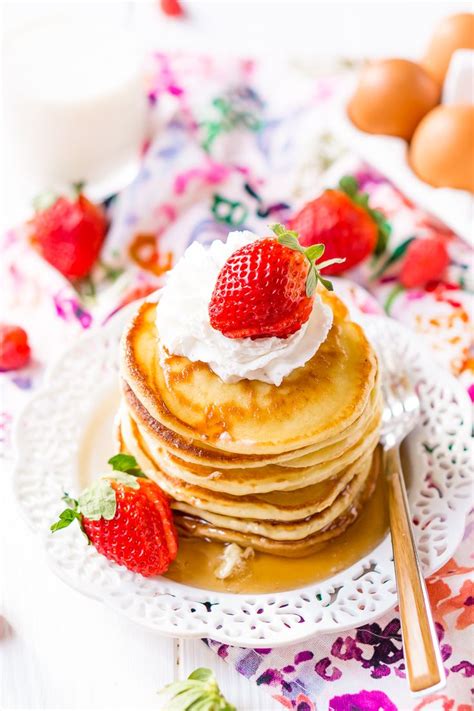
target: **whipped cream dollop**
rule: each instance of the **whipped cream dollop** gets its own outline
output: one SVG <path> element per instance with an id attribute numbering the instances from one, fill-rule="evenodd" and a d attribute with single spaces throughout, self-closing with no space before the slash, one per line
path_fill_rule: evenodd
<path id="1" fill-rule="evenodd" d="M 332 324 L 333 314 L 316 293 L 312 311 L 308 320 L 298 331 L 287 338 L 269 337 L 252 340 L 248 338 L 232 339 L 225 336 L 211 326 L 208 311 L 209 304 L 219 272 L 231 254 L 240 248 L 258 239 L 256 235 L 248 231 L 230 233 L 226 242 L 216 240 L 206 247 L 197 242 L 193 242 L 170 273 L 158 303 L 156 321 L 161 344 L 169 353 L 187 357 L 190 361 L 204 361 L 226 384 L 245 379 L 258 380 L 278 386 L 293 370 L 304 365 L 316 352 L 327 336 Z"/>

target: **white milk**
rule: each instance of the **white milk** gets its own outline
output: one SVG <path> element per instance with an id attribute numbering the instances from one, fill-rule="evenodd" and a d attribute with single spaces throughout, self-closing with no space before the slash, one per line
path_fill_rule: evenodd
<path id="1" fill-rule="evenodd" d="M 60 189 L 79 181 L 86 181 L 88 195 L 96 199 L 103 198 L 123 187 L 136 173 L 141 146 L 146 136 L 146 101 L 140 53 L 129 33 L 120 28 L 111 29 L 110 25 L 56 18 L 52 18 L 23 27 L 7 37 L 4 47 L 4 92 L 5 134 L 10 167 L 29 200 L 37 192 L 52 188 Z"/>

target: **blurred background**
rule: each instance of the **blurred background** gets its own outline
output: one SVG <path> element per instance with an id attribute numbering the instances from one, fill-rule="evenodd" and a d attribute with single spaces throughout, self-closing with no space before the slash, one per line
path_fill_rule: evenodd
<path id="1" fill-rule="evenodd" d="M 172 0 L 146 0 L 125 3 L 118 0 L 43 2 L 3 2 L 2 43 L 4 102 L 3 142 L 4 148 L 1 224 L 5 227 L 24 218 L 36 192 L 49 186 L 41 185 L 42 177 L 34 174 L 32 153 L 38 149 L 37 164 L 53 161 L 52 152 L 65 153 L 65 143 L 72 151 L 70 139 L 59 137 L 56 148 L 41 141 L 41 121 L 45 121 L 44 136 L 50 128 L 50 115 L 40 112 L 41 103 L 48 99 L 48 91 L 53 91 L 46 48 L 51 45 L 50 67 L 56 66 L 57 62 L 51 48 L 60 33 L 50 28 L 50 34 L 34 43 L 24 33 L 62 16 L 75 28 L 69 68 L 63 47 L 64 75 L 74 66 L 95 75 L 103 64 L 105 84 L 109 87 L 115 72 L 121 74 L 114 56 L 120 56 L 123 65 L 121 79 L 131 65 L 120 45 L 120 32 L 126 30 L 135 43 L 133 62 L 141 61 L 150 51 L 182 50 L 226 55 L 271 58 L 277 81 L 278 62 L 296 61 L 317 64 L 319 72 L 336 57 L 350 57 L 351 61 L 371 57 L 420 57 L 437 22 L 445 15 L 471 10 L 471 3 L 462 1 L 426 2 L 383 1 L 371 2 L 305 1 L 280 2 L 261 0 L 184 0 L 178 5 Z M 99 198 L 124 186 L 134 172 L 122 145 L 121 163 L 110 168 L 117 179 L 99 179 L 99 190 L 91 196 Z M 115 46 L 108 60 L 115 68 L 106 67 L 103 47 L 115 36 Z M 130 116 L 129 136 L 132 143 L 138 119 Z M 95 27 L 103 40 L 92 41 Z M 89 120 L 85 112 L 82 125 L 87 125 Z M 120 121 L 125 120 L 122 113 L 116 108 Z M 117 144 L 113 144 L 114 154 L 118 155 Z M 96 117 L 100 107 L 96 104 L 94 109 Z M 174 12 L 179 6 L 182 14 Z M 82 150 L 79 140 L 77 150 Z"/>
<path id="2" fill-rule="evenodd" d="M 178 22 L 161 12 L 159 0 L 138 0 L 131 2 L 112 0 L 45 2 L 25 2 L 16 0 L 4 3 L 4 31 L 9 32 L 23 23 L 65 10 L 70 17 L 85 17 L 92 22 L 102 19 L 110 23 L 124 24 L 135 29 L 145 45 L 167 49 L 207 50 L 239 55 L 245 54 L 258 55 L 292 53 L 319 56 L 342 54 L 358 57 L 400 55 L 415 57 L 419 55 L 421 46 L 425 45 L 436 22 L 445 15 L 472 11 L 472 3 L 461 0 L 426 1 L 418 0 L 379 0 L 371 2 L 356 2 L 333 0 L 290 0 L 183 0 L 182 5 L 187 15 Z"/>

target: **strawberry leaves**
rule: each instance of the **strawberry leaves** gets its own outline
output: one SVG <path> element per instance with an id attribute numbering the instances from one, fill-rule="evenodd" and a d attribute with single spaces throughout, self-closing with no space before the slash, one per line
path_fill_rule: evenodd
<path id="1" fill-rule="evenodd" d="M 50 530 L 54 532 L 67 527 L 76 519 L 79 523 L 82 531 L 84 532 L 82 520 L 84 517 L 92 521 L 97 521 L 101 519 L 112 520 L 116 512 L 116 493 L 111 484 L 112 480 L 133 489 L 139 489 L 140 485 L 136 478 L 145 478 L 146 476 L 138 466 L 136 459 L 132 456 L 120 453 L 110 458 L 108 462 L 112 467 L 114 473 L 99 478 L 83 491 L 76 501 L 66 493 L 62 498 L 69 507 L 61 512 L 57 521 L 51 525 Z"/>
<path id="2" fill-rule="evenodd" d="M 178 681 L 168 685 L 160 692 L 160 696 L 166 696 L 168 700 L 165 708 L 169 711 L 236 711 L 235 707 L 228 702 L 223 696 L 217 684 L 214 674 L 210 669 L 202 668 L 198 668 L 191 673 L 187 680 Z"/>
<path id="3" fill-rule="evenodd" d="M 384 262 L 375 273 L 372 277 L 372 279 L 380 278 L 387 270 L 391 266 L 402 258 L 406 252 L 409 246 L 415 238 L 415 236 L 410 236 L 395 248 L 391 254 Z"/>
<path id="4" fill-rule="evenodd" d="M 359 191 L 359 184 L 354 176 L 347 175 L 342 177 L 339 181 L 339 189 L 347 195 L 355 204 L 364 209 L 377 225 L 378 232 L 377 235 L 377 243 L 374 252 L 377 256 L 384 252 L 387 246 L 391 231 L 391 226 L 381 211 L 371 208 L 369 204 L 369 197 L 368 193 Z"/>
<path id="5" fill-rule="evenodd" d="M 73 508 L 68 508 L 61 512 L 58 521 L 51 525 L 50 530 L 54 532 L 70 525 L 73 521 L 77 519 L 81 524 L 81 517 L 77 510 Z M 66 500 L 67 496 L 66 494 L 62 499 Z"/>
<path id="6" fill-rule="evenodd" d="M 320 263 L 316 267 L 316 263 L 324 253 L 325 249 L 325 244 L 315 244 L 305 249 L 300 244 L 298 240 L 298 232 L 290 230 L 280 224 L 275 224 L 270 226 L 272 230 L 277 237 L 279 243 L 297 251 L 305 255 L 309 263 L 309 267 L 306 284 L 306 294 L 309 298 L 313 295 L 319 281 L 330 291 L 334 290 L 331 282 L 321 276 L 320 270 L 332 264 L 337 264 L 345 262 L 345 258 L 333 258 Z"/>
<path id="7" fill-rule="evenodd" d="M 109 479 L 101 478 L 85 489 L 78 499 L 78 511 L 89 520 L 97 521 L 103 518 L 106 520 L 112 520 L 116 512 L 116 498 L 114 489 L 111 486 Z"/>
<path id="8" fill-rule="evenodd" d="M 81 530 L 90 544 L 90 542 L 84 529 L 82 520 L 82 516 L 79 511 L 78 500 L 72 498 L 65 492 L 62 498 L 63 501 L 68 504 L 68 508 L 64 510 L 59 514 L 58 521 L 52 524 L 50 528 L 51 532 L 53 532 L 68 527 L 73 521 L 77 520 Z"/>

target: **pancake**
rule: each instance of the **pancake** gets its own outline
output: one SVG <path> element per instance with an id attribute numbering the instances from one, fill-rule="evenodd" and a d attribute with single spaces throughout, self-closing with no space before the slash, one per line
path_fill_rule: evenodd
<path id="1" fill-rule="evenodd" d="M 240 518 L 234 515 L 228 515 L 216 514 L 209 511 L 204 512 L 195 506 L 176 500 L 171 503 L 173 509 L 202 519 L 214 526 L 268 538 L 280 541 L 287 541 L 300 540 L 328 527 L 344 512 L 350 507 L 355 499 L 363 489 L 372 467 L 372 454 L 359 460 L 355 475 L 339 494 L 330 506 L 310 516 L 292 521 L 259 520 L 252 518 Z"/>
<path id="2" fill-rule="evenodd" d="M 127 448 L 137 459 L 142 469 L 154 479 L 156 471 L 165 473 L 169 478 L 179 480 L 192 486 L 239 496 L 247 494 L 266 494 L 270 492 L 276 492 L 299 490 L 304 487 L 315 485 L 337 475 L 368 451 L 373 451 L 378 441 L 381 416 L 381 408 L 374 413 L 365 432 L 356 444 L 345 451 L 338 457 L 304 468 L 293 468 L 276 465 L 268 465 L 264 467 L 247 469 L 219 469 L 211 467 L 202 467 L 191 465 L 161 449 L 155 448 L 146 433 L 140 429 L 126 411 L 122 411 L 120 419 Z"/>
<path id="3" fill-rule="evenodd" d="M 317 444 L 273 455 L 251 455 L 228 453 L 184 437 L 170 430 L 152 417 L 138 399 L 126 382 L 122 381 L 123 403 L 146 439 L 151 452 L 158 458 L 156 451 L 161 452 L 164 448 L 171 458 L 178 458 L 177 464 L 183 461 L 200 467 L 223 468 L 242 468 L 259 467 L 270 464 L 282 464 L 311 453 L 313 465 L 334 458 L 342 451 L 353 445 L 364 433 L 364 429 L 378 408 L 380 403 L 379 374 L 367 404 L 358 419 L 340 433 Z"/>
<path id="4" fill-rule="evenodd" d="M 330 506 L 361 468 L 362 457 L 344 469 L 336 476 L 310 486 L 304 486 L 293 491 L 272 491 L 260 494 L 234 495 L 215 491 L 191 484 L 168 474 L 149 457 L 149 453 L 134 436 L 132 423 L 125 421 L 120 429 L 125 448 L 134 455 L 143 471 L 156 481 L 165 492 L 178 501 L 186 503 L 204 511 L 242 518 L 253 518 L 257 520 L 266 520 L 289 521 L 301 519 L 312 515 Z M 377 443 L 376 439 L 370 452 L 370 455 Z"/>
<path id="5" fill-rule="evenodd" d="M 205 363 L 189 361 L 186 357 L 169 354 L 159 344 L 159 334 L 156 327 L 156 304 L 144 302 L 122 339 L 121 373 L 134 394 L 153 418 L 175 433 L 223 451 L 240 454 L 276 454 L 316 444 L 340 434 L 360 417 L 367 405 L 375 382 L 377 367 L 376 357 L 360 326 L 349 320 L 347 309 L 333 293 L 322 292 L 322 297 L 333 308 L 334 320 L 329 335 L 313 357 L 303 367 L 295 369 L 278 387 L 255 380 L 244 380 L 234 383 L 224 383 Z"/>
<path id="6" fill-rule="evenodd" d="M 382 407 L 377 357 L 360 327 L 349 319 L 347 309 L 334 294 L 321 289 L 321 297 L 333 310 L 334 320 L 330 332 L 313 357 L 305 365 L 292 371 L 278 387 L 254 379 L 225 384 L 205 363 L 170 354 L 162 346 L 156 323 L 156 303 L 143 303 L 122 337 L 121 354 L 122 400 L 116 423 L 121 449 L 133 455 L 141 469 L 168 494 L 178 530 L 183 535 L 248 546 L 267 553 L 292 557 L 312 554 L 350 526 L 373 491 L 380 466 L 378 446 Z"/>
<path id="7" fill-rule="evenodd" d="M 236 543 L 244 548 L 249 546 L 256 550 L 275 555 L 289 557 L 304 557 L 316 552 L 322 548 L 331 540 L 342 534 L 357 518 L 360 512 L 373 492 L 380 472 L 380 463 L 381 459 L 379 449 L 377 449 L 374 454 L 372 469 L 365 485 L 353 502 L 327 529 L 321 530 L 300 540 L 279 541 L 257 535 L 214 526 L 197 516 L 175 512 L 175 522 L 180 535 L 219 541 L 225 543 Z"/>

